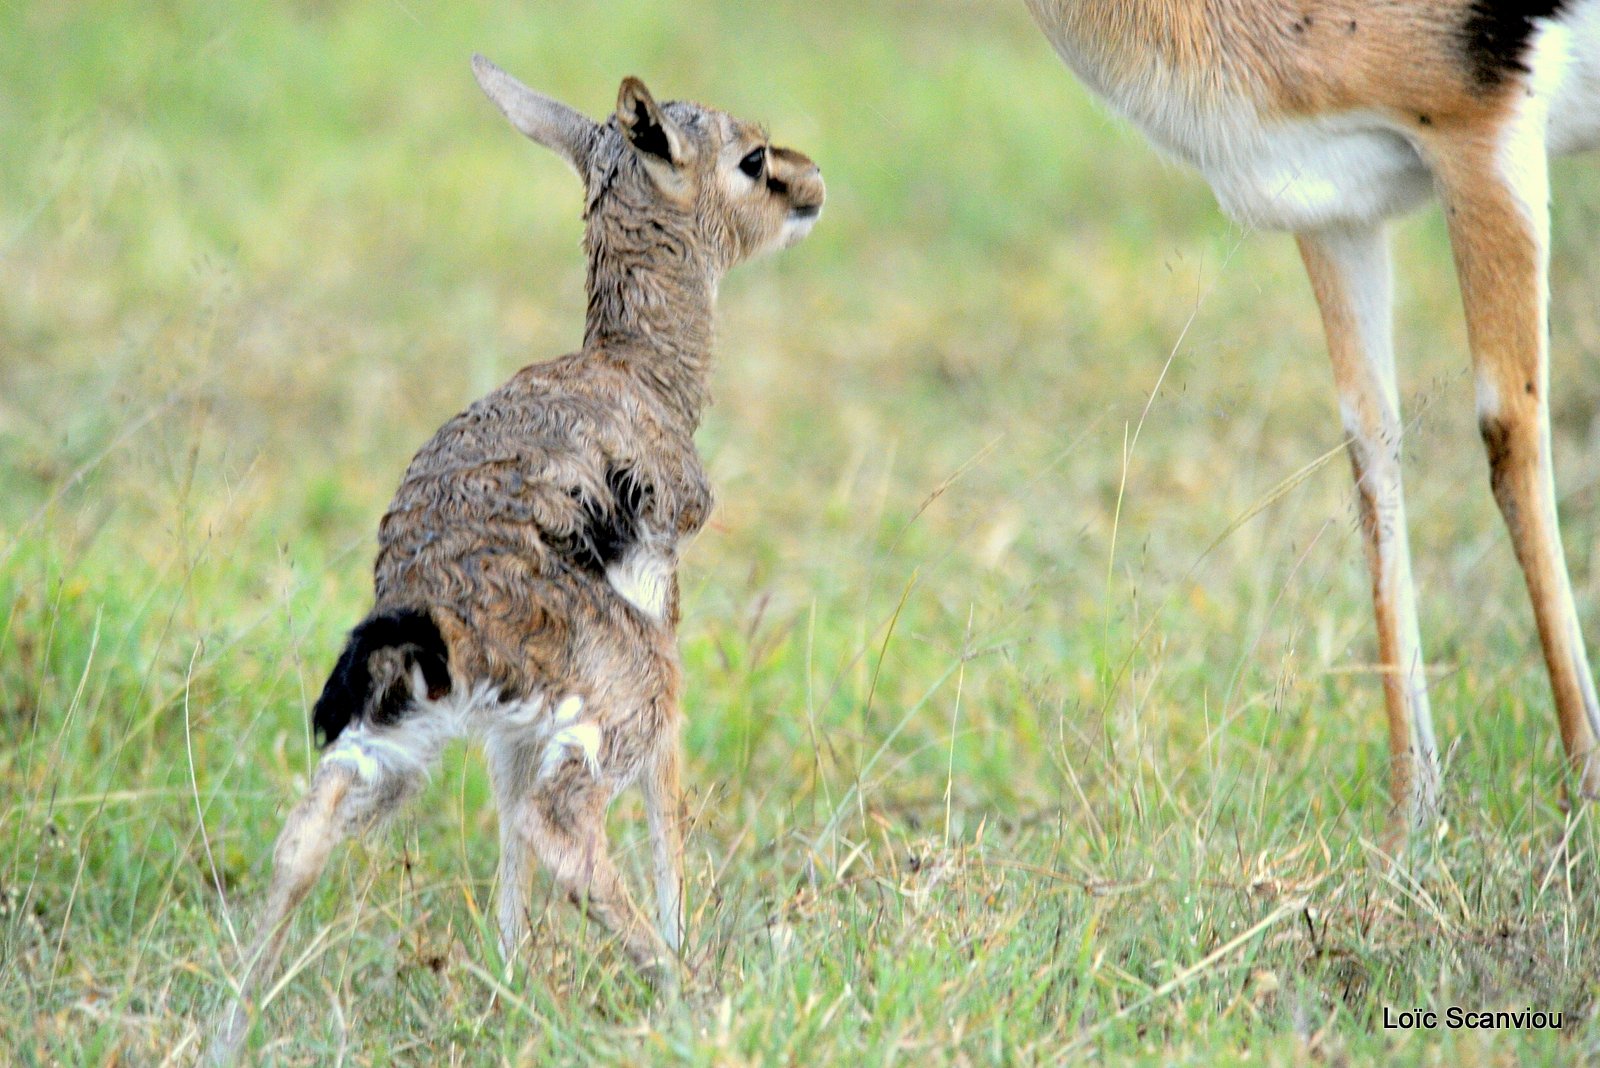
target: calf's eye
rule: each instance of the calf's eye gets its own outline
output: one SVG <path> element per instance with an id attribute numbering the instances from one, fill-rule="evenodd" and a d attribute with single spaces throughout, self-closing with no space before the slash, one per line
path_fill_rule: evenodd
<path id="1" fill-rule="evenodd" d="M 761 178 L 765 168 L 766 152 L 765 147 L 758 147 L 741 159 L 738 166 L 742 173 L 754 180 Z"/>

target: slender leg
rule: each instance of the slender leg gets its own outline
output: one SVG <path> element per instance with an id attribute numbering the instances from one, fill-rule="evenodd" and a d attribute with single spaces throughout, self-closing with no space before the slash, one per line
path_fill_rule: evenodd
<path id="1" fill-rule="evenodd" d="M 1401 424 L 1393 358 L 1392 287 L 1387 240 L 1381 226 L 1323 231 L 1298 235 L 1299 245 L 1323 318 L 1356 487 L 1362 532 L 1370 573 L 1389 730 L 1393 818 L 1410 828 L 1424 824 L 1437 814 L 1440 772 L 1428 698 L 1411 573 L 1401 469 Z"/>
<path id="2" fill-rule="evenodd" d="M 503 799 L 499 804 L 501 853 L 499 866 L 497 912 L 500 946 L 507 975 L 512 972 L 515 960 L 530 936 L 529 905 L 531 894 L 532 869 L 528 862 L 526 841 L 518 826 L 527 818 L 521 804 Z"/>
<path id="3" fill-rule="evenodd" d="M 671 952 L 637 906 L 609 856 L 603 819 L 610 792 L 604 784 L 592 780 L 580 766 L 571 768 L 540 784 L 538 795 L 523 809 L 518 829 L 559 886 L 573 902 L 620 939 L 630 959 L 654 979 L 670 976 Z"/>
<path id="4" fill-rule="evenodd" d="M 324 763 L 319 766 L 307 795 L 290 814 L 274 849 L 274 874 L 256 938 L 244 960 L 245 971 L 237 995 L 212 1045 L 211 1060 L 219 1065 L 233 1062 L 248 1029 L 250 1004 L 266 980 L 275 974 L 291 915 L 319 879 L 332 849 L 343 836 L 346 804 L 357 774 L 349 765 Z"/>
<path id="5" fill-rule="evenodd" d="M 683 905 L 683 852 L 680 771 L 681 762 L 677 729 L 675 724 L 658 743 L 658 751 L 642 782 L 642 787 L 652 847 L 658 929 L 666 945 L 675 953 L 681 953 L 685 920 Z"/>
<path id="6" fill-rule="evenodd" d="M 1434 167 L 1445 208 L 1465 306 L 1474 367 L 1480 427 L 1488 454 L 1492 488 L 1526 579 L 1553 692 L 1563 743 L 1581 794 L 1600 798 L 1599 704 L 1584 647 L 1559 532 L 1552 467 L 1548 405 L 1548 314 L 1549 185 L 1542 119 L 1532 106 L 1510 120 L 1499 143 L 1461 142 L 1441 146 Z"/>
<path id="7" fill-rule="evenodd" d="M 325 753 L 314 774 L 308 792 L 288 817 L 275 846 L 272 878 L 256 938 L 245 957 L 238 992 L 216 1034 L 208 1057 L 214 1065 L 234 1063 L 247 1033 L 252 1002 L 276 974 L 291 916 L 318 881 L 334 848 L 347 836 L 363 833 L 396 812 L 420 782 L 425 764 L 392 744 L 376 740 L 359 727 L 347 732 Z"/>
<path id="8" fill-rule="evenodd" d="M 527 842 L 523 829 L 536 759 L 515 737 L 505 738 L 491 734 L 485 741 L 499 818 L 500 856 L 496 907 L 500 946 L 507 976 L 513 971 L 516 958 L 529 937 L 529 911 L 533 870 L 529 862 Z"/>

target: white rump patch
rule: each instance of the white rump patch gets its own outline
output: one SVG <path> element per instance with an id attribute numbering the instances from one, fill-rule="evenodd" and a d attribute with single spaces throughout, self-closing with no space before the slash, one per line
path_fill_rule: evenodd
<path id="1" fill-rule="evenodd" d="M 392 776 L 411 777 L 427 774 L 429 767 L 453 732 L 430 730 L 406 730 L 399 726 L 375 730 L 363 724 L 345 730 L 323 756 L 324 762 L 341 763 L 351 766 L 363 781 L 373 783 Z"/>
<path id="2" fill-rule="evenodd" d="M 1531 50 L 1527 61 L 1532 70 L 1534 92 L 1549 91 L 1549 142 L 1552 153 L 1566 154 L 1600 146 L 1600 3 L 1591 1 L 1570 7 L 1559 18 L 1548 23 Z"/>
<path id="3" fill-rule="evenodd" d="M 322 761 L 349 765 L 364 782 L 373 783 L 392 777 L 411 778 L 424 777 L 449 740 L 466 735 L 475 717 L 498 703 L 498 692 L 484 683 L 468 691 L 459 686 L 437 701 L 428 700 L 419 669 L 412 676 L 414 707 L 405 712 L 398 722 L 380 727 L 360 720 L 345 728 L 323 754 Z"/>
<path id="4" fill-rule="evenodd" d="M 370 740 L 365 737 L 356 737 L 358 731 L 347 728 L 321 758 L 323 763 L 343 764 L 352 768 L 360 779 L 366 782 L 376 781 L 379 775 L 380 766 L 375 757 L 369 752 L 366 743 Z"/>
<path id="5" fill-rule="evenodd" d="M 671 566 L 666 557 L 659 553 L 641 549 L 633 552 L 607 568 L 606 578 L 618 594 L 648 616 L 658 621 L 664 619 L 672 574 Z"/>

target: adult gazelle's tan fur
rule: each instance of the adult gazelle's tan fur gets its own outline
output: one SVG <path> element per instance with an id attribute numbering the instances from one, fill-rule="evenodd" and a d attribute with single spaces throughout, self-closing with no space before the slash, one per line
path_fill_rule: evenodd
<path id="1" fill-rule="evenodd" d="M 500 816 L 499 933 L 508 962 L 527 937 L 533 862 L 544 865 L 558 889 L 614 933 L 633 962 L 668 979 L 683 936 L 679 769 L 678 549 L 707 519 L 712 495 L 692 439 L 707 397 L 714 296 L 720 277 L 738 262 L 800 241 L 818 218 L 825 194 L 820 172 L 803 154 L 771 145 L 759 127 L 697 104 L 657 102 L 636 78 L 622 81 L 616 113 L 601 124 L 538 94 L 479 56 L 473 65 L 482 88 L 522 133 L 562 155 L 584 182 L 589 311 L 582 351 L 528 367 L 445 424 L 414 458 L 379 529 L 374 608 L 350 638 L 315 707 L 315 725 L 327 744 L 305 797 L 290 814 L 277 844 L 265 911 L 213 1049 L 213 1060 L 229 1062 L 241 1047 L 256 995 L 275 973 L 291 914 L 317 881 L 335 844 L 390 817 L 417 788 L 447 740 L 466 734 L 483 740 Z M 656 923 L 646 921 L 609 857 L 603 816 L 613 797 L 636 781 L 644 793 L 656 887 Z"/>
<path id="2" fill-rule="evenodd" d="M 1482 435 L 1487 446 L 1492 486 L 1528 584 L 1564 743 L 1580 792 L 1600 796 L 1600 712 L 1578 623 L 1557 524 L 1548 421 L 1548 156 L 1600 145 L 1600 0 L 1027 0 L 1034 17 L 1069 66 L 1161 147 L 1203 172 L 1227 213 L 1247 225 L 1295 232 L 1324 322 L 1355 477 L 1372 586 L 1387 709 L 1395 812 L 1413 823 L 1427 819 L 1437 806 L 1439 759 L 1430 714 L 1411 580 L 1400 469 L 1401 422 L 1393 361 L 1390 269 L 1384 222 L 1437 194 L 1444 207 L 1465 305 Z"/>

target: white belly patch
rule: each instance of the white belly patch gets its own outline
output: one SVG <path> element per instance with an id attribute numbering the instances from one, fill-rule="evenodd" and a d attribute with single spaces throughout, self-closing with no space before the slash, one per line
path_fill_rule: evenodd
<path id="1" fill-rule="evenodd" d="M 673 571 L 670 561 L 660 552 L 640 547 L 606 568 L 607 580 L 620 596 L 651 618 L 659 621 L 665 618 Z"/>
<path id="2" fill-rule="evenodd" d="M 1373 223 L 1419 206 L 1432 194 L 1432 177 L 1410 141 L 1376 114 L 1352 113 L 1328 118 L 1282 121 L 1227 131 L 1235 138 L 1231 151 L 1201 167 L 1225 212 L 1244 225 L 1271 230 L 1308 231 L 1330 226 Z"/>
<path id="3" fill-rule="evenodd" d="M 1405 132 L 1381 114 L 1362 111 L 1300 119 L 1265 119 L 1251 100 L 1218 92 L 1196 97 L 1193 87 L 1157 60 L 1143 59 L 1139 78 L 1129 78 L 1089 50 L 1078 48 L 1064 31 L 1052 35 L 1063 58 L 1117 110 L 1129 118 L 1157 148 L 1197 169 L 1206 177 L 1225 213 L 1246 226 L 1274 230 L 1307 231 L 1333 226 L 1372 223 L 1419 206 L 1433 193 L 1431 176 Z"/>

